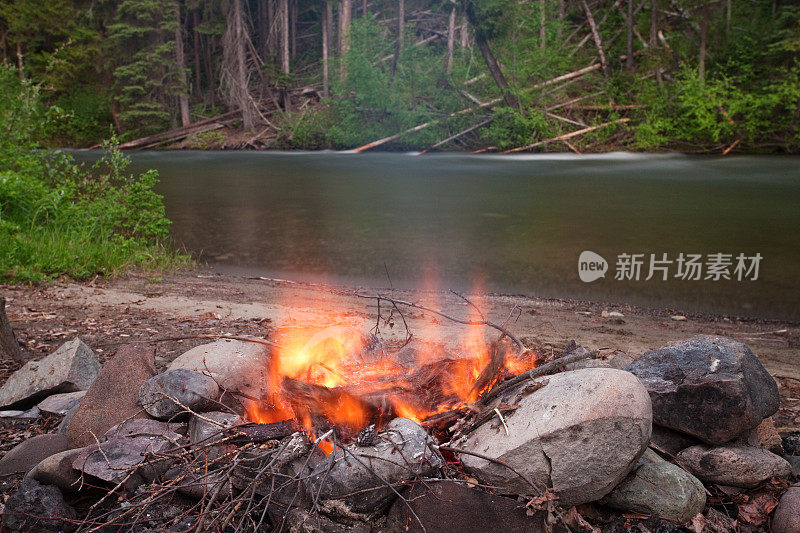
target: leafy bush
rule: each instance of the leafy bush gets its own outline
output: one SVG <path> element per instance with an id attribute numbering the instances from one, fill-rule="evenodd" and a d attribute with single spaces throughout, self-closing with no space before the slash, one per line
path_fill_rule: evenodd
<path id="1" fill-rule="evenodd" d="M 78 278 L 99 274 L 111 274 L 128 267 L 163 267 L 187 263 L 187 258 L 168 251 L 164 245 L 170 223 L 165 216 L 162 197 L 153 191 L 158 175 L 153 169 L 138 176 L 125 172 L 130 160 L 108 144 L 105 156 L 92 166 L 79 165 L 66 153 L 37 150 L 40 142 L 64 116 L 58 108 L 41 106 L 36 86 L 19 81 L 9 68 L 0 69 L 0 159 L 0 251 L 0 278 L 34 281 L 65 274 Z"/>
<path id="2" fill-rule="evenodd" d="M 686 68 L 676 80 L 674 87 L 652 88 L 642 94 L 643 100 L 649 104 L 646 119 L 637 130 L 637 142 L 640 148 L 653 148 L 672 140 L 691 142 L 699 145 L 719 143 L 730 143 L 738 139 L 745 142 L 751 142 L 774 135 L 798 140 L 798 126 L 800 94 L 800 66 L 789 69 L 784 69 L 772 80 L 766 80 L 759 84 L 743 83 L 736 79 L 721 74 L 717 77 L 704 79 L 699 76 L 696 70 Z M 785 132 L 794 132 L 787 136 Z"/>

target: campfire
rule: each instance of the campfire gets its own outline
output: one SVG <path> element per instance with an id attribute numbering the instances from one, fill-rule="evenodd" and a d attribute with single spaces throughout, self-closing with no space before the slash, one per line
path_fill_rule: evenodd
<path id="1" fill-rule="evenodd" d="M 534 352 L 517 350 L 513 341 L 504 335 L 493 341 L 487 340 L 485 320 L 475 310 L 464 336 L 450 349 L 432 339 L 417 340 L 409 338 L 399 346 L 387 347 L 376 336 L 353 327 L 334 325 L 319 329 L 313 327 L 287 326 L 278 329 L 271 352 L 269 373 L 270 395 L 262 402 L 248 402 L 246 414 L 248 420 L 262 424 L 293 420 L 328 454 L 333 448 L 332 428 L 339 442 L 350 443 L 364 430 L 380 430 L 389 421 L 399 416 L 410 419 L 427 427 L 434 428 L 464 412 L 485 392 L 505 379 L 535 367 L 538 359 Z"/>
<path id="2" fill-rule="evenodd" d="M 495 529 L 501 523 L 513 530 L 539 530 L 559 522 L 573 531 L 592 530 L 577 509 L 594 504 L 593 519 L 613 523 L 608 508 L 669 518 L 672 522 L 723 523 L 706 494 L 728 494 L 715 485 L 759 490 L 740 503 L 740 515 L 763 525 L 767 512 L 754 513 L 753 504 L 774 509 L 792 471 L 776 443 L 760 445 L 758 439 L 779 403 L 777 385 L 745 344 L 727 337 L 701 336 L 648 352 L 636 361 L 617 350 L 589 351 L 572 340 L 560 354 L 527 349 L 510 328 L 515 310 L 502 323 L 491 322 L 471 300 L 459 295 L 467 316 L 454 316 L 430 306 L 374 295 L 379 312 L 371 332 L 356 319 L 332 312 L 310 323 L 287 319 L 266 338 L 221 335 L 180 355 L 159 375 L 153 367 L 155 346 L 126 345 L 103 368 L 90 348 L 75 338 L 46 358 L 19 369 L 0 390 L 9 406 L 39 401 L 46 394 L 79 388 L 73 368 L 81 368 L 89 390 L 54 394 L 37 405 L 43 410 L 81 395 L 72 414 L 65 416 L 65 437 L 70 447 L 39 462 L 5 504 L 4 521 L 13 529 L 84 530 L 144 528 L 189 531 L 459 531 Z M 406 321 L 413 311 L 430 324 L 413 334 Z M 434 319 L 456 323 L 445 338 Z M 137 374 L 135 390 L 120 380 Z M 708 403 L 708 394 L 724 400 Z"/>

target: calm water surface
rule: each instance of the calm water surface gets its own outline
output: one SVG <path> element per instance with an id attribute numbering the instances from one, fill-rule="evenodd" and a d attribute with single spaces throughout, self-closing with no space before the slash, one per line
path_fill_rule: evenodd
<path id="1" fill-rule="evenodd" d="M 800 158 L 763 156 L 712 157 L 618 154 L 599 156 L 546 155 L 509 157 L 505 156 L 243 152 L 189 152 L 133 152 L 134 167 L 158 169 L 174 238 L 219 270 L 311 280 L 320 279 L 379 287 L 388 286 L 387 270 L 394 286 L 468 288 L 478 281 L 487 290 L 551 297 L 569 297 L 710 312 L 800 320 Z M 645 282 L 650 252 L 673 259 L 680 253 L 762 254 L 759 277 L 756 281 L 691 281 L 675 279 L 676 266 L 672 263 L 668 282 L 658 277 Z M 605 278 L 585 284 L 578 277 L 578 255 L 588 249 L 606 257 L 610 266 Z M 618 254 L 646 253 L 640 282 L 614 280 Z"/>

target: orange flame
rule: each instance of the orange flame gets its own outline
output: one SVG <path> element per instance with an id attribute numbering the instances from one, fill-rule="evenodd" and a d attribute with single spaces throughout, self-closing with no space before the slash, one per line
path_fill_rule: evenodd
<path id="1" fill-rule="evenodd" d="M 434 390 L 414 389 L 420 386 L 409 379 L 412 371 L 390 358 L 382 358 L 369 351 L 368 338 L 360 328 L 346 325 L 354 322 L 341 314 L 329 313 L 324 326 L 308 327 L 298 326 L 289 319 L 279 328 L 275 340 L 278 347 L 272 350 L 270 374 L 270 395 L 260 404 L 252 403 L 248 406 L 247 419 L 261 423 L 275 422 L 295 418 L 315 440 L 312 411 L 335 425 L 356 432 L 374 422 L 376 408 L 364 399 L 371 393 L 382 393 L 396 389 L 401 392 L 384 398 L 395 415 L 421 422 L 432 415 L 474 402 L 483 391 L 475 390 L 475 382 L 491 359 L 490 347 L 478 308 L 483 308 L 482 302 L 475 301 L 477 308 L 467 305 L 470 323 L 464 337 L 458 344 L 457 357 L 434 344 L 420 344 L 416 359 L 417 368 L 441 361 L 444 371 L 435 380 Z M 290 397 L 281 385 L 287 378 L 308 386 L 309 402 L 315 405 L 297 405 L 305 398 Z M 425 340 L 441 341 L 441 328 L 437 321 L 426 321 L 426 325 L 418 331 Z M 530 361 L 519 361 L 509 357 L 506 368 L 515 375 L 536 365 Z M 426 293 L 425 305 L 439 309 L 435 291 Z M 334 448 L 331 442 L 323 440 L 318 444 L 327 454 Z"/>

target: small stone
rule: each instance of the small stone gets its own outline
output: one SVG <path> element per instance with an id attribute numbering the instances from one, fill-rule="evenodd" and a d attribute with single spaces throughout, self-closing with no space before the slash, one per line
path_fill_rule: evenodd
<path id="1" fill-rule="evenodd" d="M 787 479 L 791 474 L 791 466 L 786 460 L 762 448 L 733 443 L 728 445 L 717 447 L 711 447 L 704 445 L 698 445 L 685 449 L 677 455 L 678 463 L 704 482 L 747 488 L 752 488 L 774 477 Z"/>
<path id="2" fill-rule="evenodd" d="M 796 484 L 791 487 L 783 494 L 777 507 L 774 512 L 771 524 L 771 529 L 772 533 L 800 533 L 800 484 Z"/>
<path id="3" fill-rule="evenodd" d="M 269 371 L 270 365 L 270 353 L 268 347 L 260 343 L 225 339 L 221 339 L 215 342 L 195 347 L 178 357 L 169 365 L 168 370 L 183 368 L 210 374 L 223 389 L 239 392 L 254 398 L 267 398 L 271 390 Z"/>
<path id="4" fill-rule="evenodd" d="M 17 492 L 8 497 L 3 514 L 3 525 L 13 531 L 60 532 L 72 532 L 78 527 L 74 521 L 76 516 L 75 512 L 65 501 L 59 489 L 53 486 L 45 486 L 33 479 L 24 479 Z"/>
<path id="5" fill-rule="evenodd" d="M 10 410 L 0 411 L 0 418 L 5 418 L 28 419 L 37 418 L 41 416 L 41 412 L 38 407 L 34 406 L 27 410 Z"/>
<path id="6" fill-rule="evenodd" d="M 604 318 L 623 318 L 625 314 L 615 311 L 609 311 L 605 310 L 601 312 L 601 317 Z"/>
<path id="7" fill-rule="evenodd" d="M 79 490 L 81 477 L 79 471 L 73 468 L 72 463 L 81 451 L 81 449 L 71 449 L 49 456 L 31 469 L 27 476 L 45 485 L 53 485 L 59 488 L 62 492 L 67 493 L 76 492 Z"/>
<path id="8" fill-rule="evenodd" d="M 57 415 L 66 415 L 74 407 L 78 405 L 86 394 L 86 391 L 77 391 L 73 392 L 57 394 L 48 397 L 37 405 L 40 411 L 46 414 Z"/>
<path id="9" fill-rule="evenodd" d="M 405 500 L 397 500 L 389 511 L 384 532 L 443 533 L 483 533 L 493 531 L 501 531 L 505 533 L 538 533 L 546 531 L 543 519 L 545 513 L 538 513 L 533 516 L 528 515 L 524 504 L 513 499 L 471 488 L 461 482 L 445 480 L 440 482 L 414 484 L 408 493 L 404 494 Z"/>
<path id="10" fill-rule="evenodd" d="M 144 436 L 158 436 L 177 443 L 187 433 L 187 425 L 184 423 L 171 423 L 149 419 L 131 419 L 123 422 L 109 429 L 103 437 L 106 441 L 114 438 Z"/>
<path id="11" fill-rule="evenodd" d="M 653 409 L 653 420 L 657 424 L 692 435 L 711 445 L 723 444 L 747 433 L 777 411 L 780 402 L 777 384 L 745 344 L 727 337 L 702 335 L 648 352 L 628 367 L 642 382 L 650 393 Z"/>
<path id="12" fill-rule="evenodd" d="M 781 436 L 779 435 L 775 426 L 773 418 L 769 416 L 754 430 L 756 442 L 776 455 L 783 455 L 784 453 Z"/>
<path id="13" fill-rule="evenodd" d="M 164 420 L 172 419 L 178 417 L 188 417 L 190 412 L 203 412 L 216 406 L 216 401 L 219 396 L 219 387 L 213 378 L 196 371 L 185 369 L 172 369 L 148 379 L 139 390 L 139 402 L 151 416 Z"/>
<path id="14" fill-rule="evenodd" d="M 69 392 L 88 389 L 99 373 L 101 366 L 95 354 L 78 338 L 77 338 L 64 344 L 54 352 L 41 360 L 29 362 L 10 376 L 0 389 L 0 407 L 25 408 L 35 405 L 39 400 L 54 393 Z"/>
<path id="15" fill-rule="evenodd" d="M 116 484 L 127 480 L 125 488 L 132 490 L 146 480 L 151 480 L 168 470 L 171 465 L 171 461 L 158 459 L 159 454 L 164 454 L 175 447 L 175 443 L 163 437 L 150 435 L 115 438 L 81 449 L 79 454 L 75 457 L 72 463 L 73 468 L 105 481 Z"/>
<path id="16" fill-rule="evenodd" d="M 443 467 L 445 463 L 434 447 L 436 443 L 417 423 L 405 418 L 395 418 L 376 436 L 374 445 L 366 447 L 349 446 L 345 449 L 338 447 L 316 466 L 308 480 L 308 492 L 335 508 L 343 505 L 347 513 L 378 514 L 385 510 L 397 495 L 385 483 L 393 485 L 431 474 Z"/>
<path id="17" fill-rule="evenodd" d="M 143 382 L 156 374 L 154 363 L 154 350 L 152 346 L 139 344 L 121 346 L 112 359 L 106 362 L 96 380 L 87 392 L 67 427 L 66 433 L 73 447 L 82 447 L 96 442 L 95 438 L 103 435 L 113 426 L 131 418 L 147 418 L 147 415 L 138 404 L 138 392 Z"/>
<path id="18" fill-rule="evenodd" d="M 628 477 L 609 494 L 603 498 L 602 503 L 624 511 L 654 515 L 680 523 L 685 523 L 704 509 L 706 501 L 705 488 L 699 480 L 679 467 L 664 460 L 651 450 L 647 450 L 636 465 L 633 475 Z"/>
<path id="19" fill-rule="evenodd" d="M 369 533 L 373 530 L 368 523 L 357 521 L 350 521 L 346 524 L 337 522 L 319 513 L 315 513 L 303 509 L 295 508 L 277 518 L 275 522 L 283 526 L 276 529 L 286 531 L 289 533 Z"/>
<path id="20" fill-rule="evenodd" d="M 674 315 L 670 318 L 674 321 L 686 321 L 687 319 L 687 317 L 683 315 Z"/>
<path id="21" fill-rule="evenodd" d="M 241 422 L 241 418 L 238 415 L 224 412 L 207 412 L 202 415 L 202 417 L 192 416 L 189 422 L 189 437 L 190 443 L 195 444 L 207 445 L 221 439 L 223 430 Z"/>
<path id="22" fill-rule="evenodd" d="M 639 380 L 629 372 L 603 368 L 593 368 L 559 373 L 536 380 L 547 385 L 518 399 L 510 399 L 517 392 L 511 391 L 503 396 L 518 407 L 505 415 L 508 432 L 496 417 L 477 428 L 458 446 L 466 451 L 478 453 L 507 463 L 527 478 L 535 487 L 502 464 L 470 455 L 457 455 L 464 467 L 484 483 L 495 486 L 508 493 L 530 494 L 552 486 L 560 504 L 567 507 L 596 500 L 610 492 L 633 468 L 646 449 L 651 435 L 652 415 L 649 396 Z"/>
<path id="23" fill-rule="evenodd" d="M 800 456 L 783 455 L 783 457 L 788 461 L 791 467 L 792 473 L 796 478 L 800 478 Z"/>
<path id="24" fill-rule="evenodd" d="M 61 452 L 70 448 L 68 441 L 64 435 L 56 434 L 44 434 L 35 436 L 22 442 L 5 454 L 0 461 L 0 476 L 27 472 L 43 460 L 52 455 Z"/>

